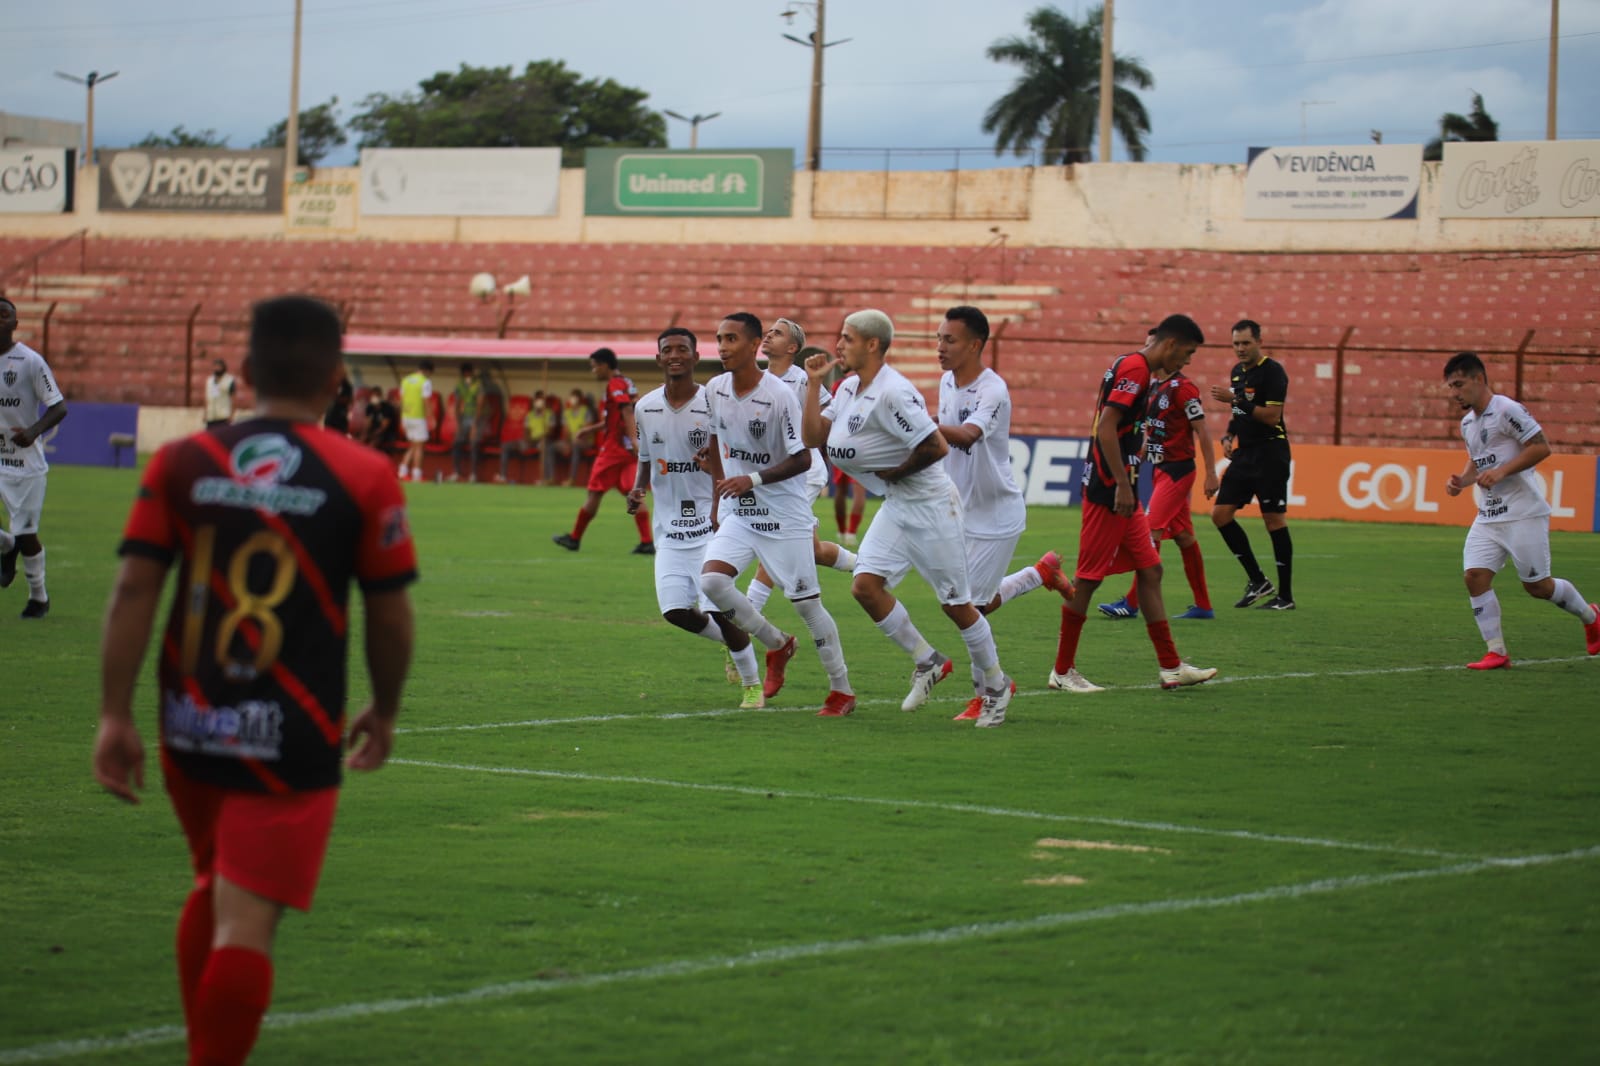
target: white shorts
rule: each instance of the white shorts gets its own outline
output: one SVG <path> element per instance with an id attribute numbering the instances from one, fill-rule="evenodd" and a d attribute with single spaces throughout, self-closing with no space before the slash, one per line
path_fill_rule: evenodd
<path id="1" fill-rule="evenodd" d="M 1514 563 L 1518 579 L 1525 583 L 1535 583 L 1551 576 L 1551 553 L 1549 541 L 1549 522 L 1547 516 L 1500 522 L 1475 521 L 1468 531 L 1463 550 L 1463 570 L 1483 569 L 1498 573 L 1509 559 Z"/>
<path id="2" fill-rule="evenodd" d="M 3 503 L 8 516 L 8 530 L 13 535 L 37 533 L 46 491 L 47 476 L 41 475 L 19 478 L 0 478 L 0 503 Z"/>
<path id="3" fill-rule="evenodd" d="M 700 577 L 705 558 L 705 549 L 710 539 L 708 534 L 687 547 L 669 547 L 658 539 L 654 565 L 656 591 L 659 609 L 663 615 L 673 610 L 686 609 L 708 613 L 717 609 L 700 591 Z"/>
<path id="4" fill-rule="evenodd" d="M 413 443 L 425 443 L 430 438 L 426 418 L 403 418 L 402 423 L 406 440 Z"/>
<path id="5" fill-rule="evenodd" d="M 739 522 L 724 521 L 713 535 L 705 550 L 705 562 L 721 561 L 740 573 L 753 561 L 758 561 L 790 600 L 800 600 L 820 595 L 812 536 L 775 538 L 755 533 Z"/>
<path id="6" fill-rule="evenodd" d="M 908 501 L 892 496 L 887 498 L 861 541 L 854 573 L 871 573 L 884 577 L 889 587 L 895 586 L 914 567 L 945 605 L 973 603 L 969 585 L 966 538 L 958 492 L 952 484 L 947 498 Z"/>
<path id="7" fill-rule="evenodd" d="M 998 595 L 1002 579 L 1007 576 L 1021 532 L 1008 537 L 994 538 L 969 537 L 966 546 L 969 584 L 974 603 L 980 605 L 988 604 Z"/>

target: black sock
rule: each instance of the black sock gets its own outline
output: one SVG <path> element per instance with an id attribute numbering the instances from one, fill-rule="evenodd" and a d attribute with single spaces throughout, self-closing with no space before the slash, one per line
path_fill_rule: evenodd
<path id="1" fill-rule="evenodd" d="M 1289 529 L 1286 527 L 1269 530 L 1277 569 L 1277 588 L 1279 597 L 1292 602 L 1292 569 L 1293 547 Z"/>
<path id="2" fill-rule="evenodd" d="M 1225 525 L 1219 526 L 1218 530 L 1228 548 L 1246 571 L 1248 579 L 1254 584 L 1265 580 L 1265 576 L 1261 570 L 1251 548 L 1248 537 L 1236 520 L 1231 520 Z"/>

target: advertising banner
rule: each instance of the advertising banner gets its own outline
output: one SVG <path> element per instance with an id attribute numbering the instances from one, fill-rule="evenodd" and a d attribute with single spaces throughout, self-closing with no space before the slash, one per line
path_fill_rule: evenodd
<path id="1" fill-rule="evenodd" d="M 1600 218 L 1600 140 L 1580 141 L 1488 142 L 1446 142 L 1441 170 L 1440 217 L 1509 219 L 1527 217 Z"/>
<path id="2" fill-rule="evenodd" d="M 286 189 L 286 230 L 295 233 L 330 232 L 352 233 L 357 229 L 358 177 L 356 171 L 343 168 L 302 182 L 291 182 Z"/>
<path id="3" fill-rule="evenodd" d="M 1360 221 L 1415 218 L 1422 165 L 1422 146 L 1413 145 L 1312 146 L 1249 148 L 1243 217 L 1248 220 L 1317 220 Z"/>
<path id="4" fill-rule="evenodd" d="M 610 215 L 787 217 L 791 214 L 793 149 L 686 151 L 627 149 L 588 149 L 585 156 L 585 215 Z"/>
<path id="5" fill-rule="evenodd" d="M 130 149 L 126 150 L 100 150 L 99 210 L 104 211 L 148 211 L 201 213 L 247 212 L 252 213 L 277 213 L 283 211 L 283 149 L 234 150 L 220 149 Z"/>
<path id="6" fill-rule="evenodd" d="M 362 149 L 360 162 L 361 176 L 360 212 L 366 216 L 520 217 L 557 216 L 559 209 L 561 150 L 556 148 L 464 148 L 460 149 Z"/>
<path id="7" fill-rule="evenodd" d="M 111 436 L 116 435 L 131 438 L 136 436 L 139 407 L 135 404 L 95 403 L 72 401 L 69 416 L 41 438 L 48 462 L 53 464 L 107 466 L 122 465 L 133 466 L 137 459 L 132 447 L 118 448 L 111 443 Z"/>
<path id="8" fill-rule="evenodd" d="M 72 210 L 75 167 L 75 151 L 64 148 L 41 147 L 0 150 L 0 214 L 54 214 Z"/>
<path id="9" fill-rule="evenodd" d="M 1448 478 L 1465 468 L 1467 450 L 1446 450 L 1352 447 L 1294 444 L 1289 489 L 1290 518 L 1412 523 L 1468 527 L 1477 515 L 1476 489 L 1451 498 L 1445 488 Z M 1589 533 L 1597 530 L 1597 458 L 1556 453 L 1539 464 L 1533 473 L 1552 508 L 1551 529 Z M 1203 479 L 1197 477 L 1191 506 L 1197 515 L 1210 513 L 1210 504 L 1203 495 Z M 1226 469 L 1227 461 L 1220 461 L 1219 472 Z"/>

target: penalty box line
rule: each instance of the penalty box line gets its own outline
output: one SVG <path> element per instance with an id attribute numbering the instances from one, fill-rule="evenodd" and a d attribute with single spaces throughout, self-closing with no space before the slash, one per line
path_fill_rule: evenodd
<path id="1" fill-rule="evenodd" d="M 1509 858 L 1482 859 L 1430 869 L 1319 879 L 1227 895 L 1107 905 L 1086 910 L 896 934 L 775 947 L 734 955 L 671 961 L 654 965 L 571 977 L 527 979 L 489 984 L 459 992 L 354 1003 L 307 1011 L 268 1014 L 263 1023 L 265 1029 L 286 1030 L 334 1022 L 435 1009 L 468 1006 L 545 993 L 665 979 L 723 975 L 729 971 L 787 962 L 844 957 L 872 951 L 907 949 L 1047 931 L 1094 922 L 1133 917 L 1153 917 L 1279 901 L 1506 869 L 1525 869 L 1600 857 L 1600 845 L 1571 851 Z M 136 1047 L 182 1043 L 186 1035 L 180 1026 L 163 1026 L 115 1036 L 64 1041 L 0 1050 L 0 1066 L 55 1060 L 122 1051 Z"/>
<path id="2" fill-rule="evenodd" d="M 615 713 L 429 726 L 404 726 L 396 728 L 395 735 L 416 735 L 631 721 L 668 721 L 759 714 L 815 713 L 812 706 L 749 708 L 727 707 L 693 711 L 646 713 L 619 712 Z M 1243 683 L 1324 678 L 1352 678 L 1466 670 L 1463 664 L 1432 665 L 1324 671 L 1300 671 L 1269 674 L 1222 676 L 1205 683 L 1204 687 Z M 1093 696 L 1063 694 L 1045 690 L 1018 689 L 1013 698 L 1048 698 L 1069 701 L 1074 705 L 1089 701 Z M 1583 655 L 1557 658 L 1516 660 L 1518 667 L 1575 663 L 1596 658 Z M 1141 685 L 1105 685 L 1106 692 L 1160 690 L 1158 682 Z M 901 698 L 858 698 L 858 706 L 899 706 Z M 970 696 L 931 697 L 925 705 L 966 703 Z"/>
<path id="3" fill-rule="evenodd" d="M 388 763 L 417 768 L 508 776 L 521 776 L 595 783 L 634 785 L 749 796 L 929 810 L 1049 822 L 1062 822 L 1155 832 L 1222 837 L 1262 843 L 1293 845 L 1448 860 L 1477 858 L 1463 853 L 1309 837 L 1087 815 L 1070 815 L 965 803 L 856 796 L 726 784 L 690 782 L 631 775 L 607 775 L 568 771 L 502 767 L 393 758 Z"/>

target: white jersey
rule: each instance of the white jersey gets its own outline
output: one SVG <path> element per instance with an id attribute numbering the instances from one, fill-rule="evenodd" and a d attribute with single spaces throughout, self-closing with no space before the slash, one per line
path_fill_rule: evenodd
<path id="1" fill-rule="evenodd" d="M 656 499 L 651 513 L 655 540 L 662 548 L 698 546 L 711 531 L 713 480 L 696 462 L 695 455 L 711 442 L 711 418 L 704 388 L 696 384 L 694 395 L 680 407 L 674 407 L 667 399 L 664 385 L 649 393 L 635 404 L 639 460 L 650 468 L 649 486 Z"/>
<path id="2" fill-rule="evenodd" d="M 731 371 L 715 376 L 706 386 L 713 434 L 718 438 L 725 477 L 754 474 L 805 450 L 799 434 L 800 409 L 792 389 L 770 372 L 762 371 L 761 379 L 750 392 L 740 397 L 736 392 Z M 739 524 L 764 537 L 810 539 L 815 522 L 803 475 L 757 486 L 746 494 L 719 502 L 720 521 Z"/>
<path id="3" fill-rule="evenodd" d="M 937 429 L 918 390 L 899 372 L 885 363 L 868 388 L 862 389 L 859 375 L 843 380 L 832 404 L 822 415 L 831 421 L 827 443 L 827 455 L 834 465 L 878 495 L 911 499 L 934 499 L 946 494 L 952 483 L 939 462 L 890 485 L 876 474 L 901 466 L 910 456 L 916 445 Z"/>
<path id="4" fill-rule="evenodd" d="M 1543 430 L 1523 405 L 1507 396 L 1494 394 L 1481 415 L 1470 410 L 1461 418 L 1461 432 L 1471 459 L 1478 473 L 1503 466 L 1513 460 L 1527 442 Z M 1514 521 L 1519 519 L 1548 517 L 1552 511 L 1539 489 L 1532 469 L 1508 475 L 1489 490 L 1476 488 L 1479 522 Z"/>
<path id="5" fill-rule="evenodd" d="M 819 492 L 825 488 L 829 477 L 826 464 L 820 448 L 811 448 L 812 464 L 805 476 L 806 483 Z M 792 364 L 783 374 L 776 376 L 794 389 L 800 407 L 803 412 L 809 376 L 801 366 Z M 824 410 L 832 404 L 833 396 L 826 387 L 819 387 L 819 407 Z"/>
<path id="6" fill-rule="evenodd" d="M 985 367 L 973 382 L 963 388 L 956 385 L 953 371 L 942 374 L 939 396 L 939 422 L 943 425 L 974 425 L 982 432 L 979 440 L 966 449 L 953 445 L 945 462 L 946 471 L 959 490 L 965 514 L 966 534 L 986 538 L 1011 537 L 1023 531 L 1027 519 L 1024 498 L 1012 475 L 1009 448 L 1011 405 L 1007 383 L 991 369 Z"/>
<path id="7" fill-rule="evenodd" d="M 63 397 L 44 358 L 24 343 L 16 342 L 0 359 L 0 476 L 15 478 L 43 475 L 48 469 L 42 441 L 36 440 L 26 448 L 19 448 L 10 440 L 13 430 L 29 428 L 37 421 L 42 411 L 63 401 Z"/>

